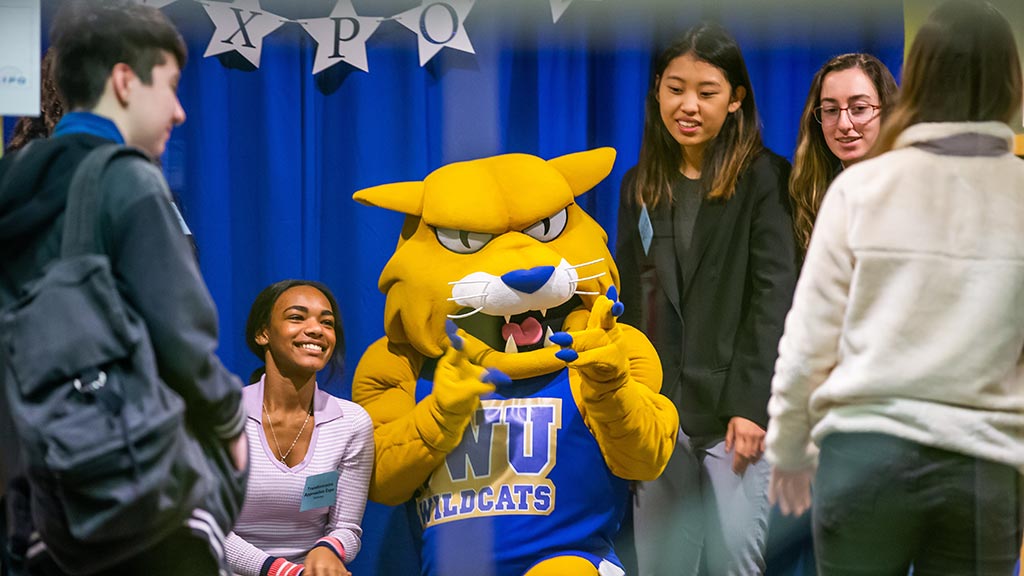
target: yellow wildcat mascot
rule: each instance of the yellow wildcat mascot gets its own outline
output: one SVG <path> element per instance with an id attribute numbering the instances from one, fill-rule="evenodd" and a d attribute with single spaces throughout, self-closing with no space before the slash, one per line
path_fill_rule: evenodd
<path id="1" fill-rule="evenodd" d="M 421 564 L 425 576 L 620 575 L 624 572 L 610 545 L 628 501 L 628 481 L 657 478 L 670 458 L 679 424 L 675 406 L 660 393 L 661 367 L 653 346 L 640 331 L 615 321 L 622 309 L 614 290 L 619 276 L 606 246 L 607 235 L 573 200 L 609 175 L 616 152 L 605 147 L 548 160 L 525 154 L 511 154 L 446 165 L 421 181 L 383 185 L 356 192 L 356 201 L 407 214 L 395 253 L 383 270 L 378 286 L 385 295 L 385 337 L 372 344 L 356 367 L 352 398 L 366 408 L 375 424 L 376 457 L 370 497 L 379 503 L 413 505 L 422 533 Z"/>

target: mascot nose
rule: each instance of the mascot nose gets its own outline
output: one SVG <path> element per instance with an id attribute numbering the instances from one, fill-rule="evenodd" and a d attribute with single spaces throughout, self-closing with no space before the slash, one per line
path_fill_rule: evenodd
<path id="1" fill-rule="evenodd" d="M 526 270 L 523 269 L 511 271 L 501 276 L 502 281 L 511 288 L 517 291 L 529 294 L 534 293 L 544 285 L 552 275 L 555 269 L 555 266 L 539 266 Z"/>

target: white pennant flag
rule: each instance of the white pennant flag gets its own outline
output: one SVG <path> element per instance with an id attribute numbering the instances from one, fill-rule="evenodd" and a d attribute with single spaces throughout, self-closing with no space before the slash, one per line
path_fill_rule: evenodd
<path id="1" fill-rule="evenodd" d="M 258 68 L 262 49 L 263 38 L 288 21 L 262 9 L 258 0 L 234 0 L 230 3 L 218 2 L 200 2 L 216 27 L 204 56 L 208 57 L 232 51 L 236 51 Z"/>
<path id="2" fill-rule="evenodd" d="M 298 21 L 318 44 L 312 74 L 316 74 L 343 61 L 365 72 L 369 72 L 366 48 L 366 41 L 375 31 L 383 19 L 357 16 L 350 0 L 338 0 L 329 17 Z"/>
<path id="3" fill-rule="evenodd" d="M 468 14 L 473 7 L 475 0 L 421 0 L 421 6 L 396 15 L 392 18 L 417 34 L 420 65 L 424 65 L 438 53 L 442 48 L 447 47 L 474 54 L 474 49 L 465 30 L 464 23 Z"/>
<path id="4" fill-rule="evenodd" d="M 550 0 L 553 19 L 554 24 L 558 22 L 558 21 L 574 0 Z"/>

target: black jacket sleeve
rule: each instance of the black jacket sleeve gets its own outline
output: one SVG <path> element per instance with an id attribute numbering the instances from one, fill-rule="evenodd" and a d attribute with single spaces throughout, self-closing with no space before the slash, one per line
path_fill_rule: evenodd
<path id="1" fill-rule="evenodd" d="M 767 403 L 785 317 L 790 307 L 798 273 L 795 243 L 788 190 L 789 167 L 785 159 L 766 153 L 750 169 L 748 177 L 753 179 L 748 191 L 755 196 L 751 221 L 748 271 L 750 299 L 736 337 L 732 361 L 720 404 L 720 415 L 726 419 L 737 415 L 767 428 Z"/>
<path id="2" fill-rule="evenodd" d="M 636 244 L 639 240 L 637 216 L 638 212 L 631 199 L 635 169 L 629 171 L 623 179 L 620 191 L 620 200 L 618 209 L 615 260 L 619 274 L 619 298 L 624 306 L 624 312 L 619 321 L 635 327 L 639 327 L 641 309 L 639 303 L 641 289 L 639 265 L 636 259 Z"/>
<path id="3" fill-rule="evenodd" d="M 102 185 L 105 192 L 100 222 L 105 251 L 110 255 L 113 270 L 124 298 L 145 321 L 154 348 L 161 377 L 185 399 L 187 416 L 192 425 L 226 439 L 235 437 L 243 431 L 244 417 L 241 401 L 241 381 L 223 366 L 215 352 L 218 342 L 218 325 L 216 309 L 203 281 L 184 233 L 171 205 L 171 196 L 162 175 L 156 167 L 138 158 L 124 158 L 112 162 L 104 175 Z"/>

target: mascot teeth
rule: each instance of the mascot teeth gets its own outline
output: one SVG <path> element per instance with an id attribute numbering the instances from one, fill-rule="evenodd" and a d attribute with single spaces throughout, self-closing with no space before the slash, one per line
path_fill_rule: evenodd
<path id="1" fill-rule="evenodd" d="M 553 331 L 549 325 L 546 330 L 544 341 L 544 347 L 558 346 L 550 340 L 551 336 L 553 336 Z"/>
<path id="2" fill-rule="evenodd" d="M 514 336 L 510 335 L 507 339 L 504 348 L 504 352 L 510 354 L 514 354 L 519 352 Z M 543 341 L 543 347 L 548 348 L 546 347 L 558 346 L 550 340 L 551 336 L 553 336 L 553 330 L 549 325 L 545 330 Z"/>

